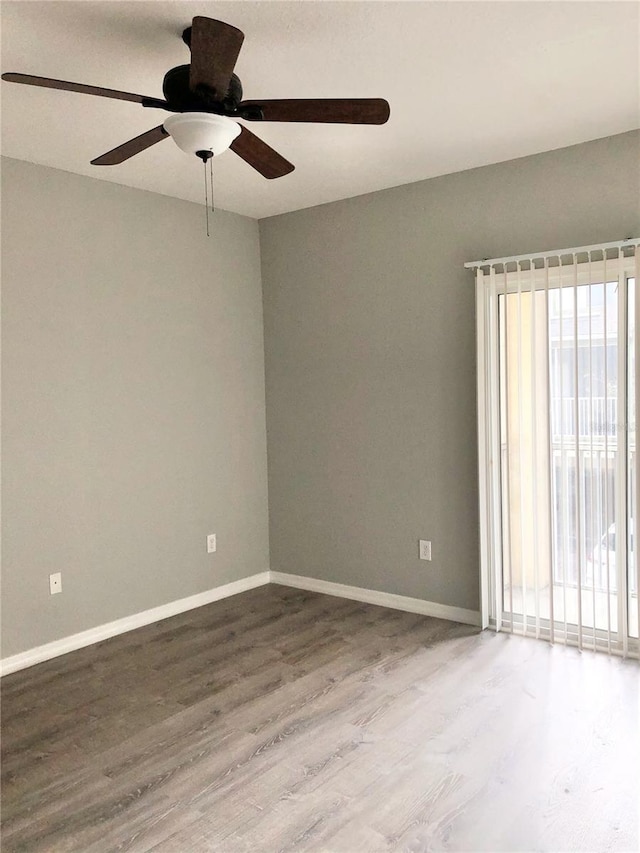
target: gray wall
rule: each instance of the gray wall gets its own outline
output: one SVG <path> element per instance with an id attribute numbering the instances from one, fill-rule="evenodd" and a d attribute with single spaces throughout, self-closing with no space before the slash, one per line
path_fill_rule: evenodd
<path id="1" fill-rule="evenodd" d="M 2 652 L 4 656 L 268 569 L 268 543 L 263 338 L 258 227 L 256 221 L 217 212 L 210 240 L 204 232 L 204 209 L 196 205 L 20 162 L 2 159 L 3 404 L 3 499 Z M 49 596 L 48 573 L 63 571 L 63 593 Z M 218 533 L 218 554 L 206 554 L 206 533 Z"/>
<path id="2" fill-rule="evenodd" d="M 479 567 L 473 274 L 463 268 L 464 261 L 615 240 L 640 234 L 639 134 L 631 133 L 545 154 L 434 179 L 262 221 L 260 225 L 265 326 L 271 568 L 477 610 Z M 433 562 L 418 561 L 418 538 L 433 540 Z"/>
<path id="3" fill-rule="evenodd" d="M 640 233 L 639 137 L 636 133 L 419 183 L 262 221 L 256 222 L 218 212 L 212 238 L 205 238 L 202 207 L 13 160 L 2 160 L 3 406 L 3 513 L 2 652 L 4 656 L 261 571 L 269 568 L 260 248 L 266 347 L 271 568 L 475 609 L 478 605 L 478 540 L 475 432 L 475 360 L 473 276 L 461 267 L 465 260 L 618 239 Z M 417 560 L 417 538 L 433 539 L 433 563 Z M 63 572 L 63 594 L 49 596 L 48 574 Z M 205 535 L 218 533 L 218 554 L 205 554 Z"/>

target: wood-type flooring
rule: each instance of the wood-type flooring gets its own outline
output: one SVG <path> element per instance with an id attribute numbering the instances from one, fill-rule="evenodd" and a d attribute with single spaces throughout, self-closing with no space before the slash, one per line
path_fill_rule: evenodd
<path id="1" fill-rule="evenodd" d="M 377 853 L 381 851 L 633 851 L 639 850 L 639 673 L 638 663 L 476 629 L 435 619 L 270 584 L 4 677 L 2 681 L 2 851 L 98 853 L 125 851 L 164 853 L 271 853 L 277 851 L 320 851 L 328 853 Z"/>

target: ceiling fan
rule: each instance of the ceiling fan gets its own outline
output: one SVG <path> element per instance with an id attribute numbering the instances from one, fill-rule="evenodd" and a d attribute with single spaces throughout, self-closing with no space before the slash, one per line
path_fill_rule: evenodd
<path id="1" fill-rule="evenodd" d="M 388 120 L 390 112 L 388 101 L 376 98 L 356 99 L 303 99 L 244 101 L 241 81 L 233 71 L 245 36 L 240 30 L 226 23 L 197 15 L 181 37 L 191 52 L 191 63 L 170 69 L 164 76 L 163 85 L 164 100 L 105 88 L 18 73 L 4 73 L 1 78 L 6 81 L 135 102 L 147 108 L 158 108 L 174 113 L 161 124 L 94 159 L 91 163 L 98 166 L 119 164 L 169 136 L 184 150 L 197 155 L 203 162 L 229 148 L 266 178 L 277 178 L 290 173 L 295 167 L 281 155 L 236 120 L 259 121 L 382 124 Z"/>

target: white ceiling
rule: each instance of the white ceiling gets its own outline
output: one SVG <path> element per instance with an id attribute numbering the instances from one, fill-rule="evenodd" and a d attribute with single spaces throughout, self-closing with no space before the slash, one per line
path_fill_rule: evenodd
<path id="1" fill-rule="evenodd" d="M 162 77 L 169 68 L 189 61 L 180 33 L 196 14 L 217 18 L 243 29 L 246 38 L 236 68 L 247 99 L 309 97 L 385 97 L 391 104 L 391 119 L 385 126 L 246 123 L 297 166 L 293 174 L 268 182 L 230 151 L 215 159 L 216 204 L 220 208 L 259 218 L 623 132 L 640 126 L 640 5 L 635 2 L 483 2 L 412 2 L 301 0 L 290 2 L 239 0 L 228 2 L 68 2 L 2 2 L 2 71 L 22 72 L 162 97 Z M 2 82 L 2 154 L 196 202 L 203 201 L 202 163 L 180 151 L 170 138 L 116 167 L 92 167 L 89 160 L 161 122 L 166 113 L 126 102 Z"/>

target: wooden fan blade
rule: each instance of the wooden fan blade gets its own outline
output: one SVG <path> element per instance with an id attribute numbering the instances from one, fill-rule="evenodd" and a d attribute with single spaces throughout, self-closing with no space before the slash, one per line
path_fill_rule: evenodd
<path id="1" fill-rule="evenodd" d="M 115 165 L 121 163 L 169 136 L 163 125 L 160 125 L 132 139 L 91 161 L 91 164 L 100 166 L 109 165 Z"/>
<path id="2" fill-rule="evenodd" d="M 378 124 L 383 124 L 389 119 L 390 109 L 387 100 L 376 98 L 367 99 L 299 99 L 255 101 L 244 101 L 239 104 L 238 109 L 241 115 L 246 107 L 248 110 L 247 119 L 251 119 L 261 112 L 263 121 L 275 121 L 329 123 Z"/>
<path id="3" fill-rule="evenodd" d="M 17 83 L 47 88 L 64 90 L 98 96 L 140 103 L 155 100 L 141 95 L 77 83 L 17 73 L 4 73 L 1 80 Z"/>
<path id="4" fill-rule="evenodd" d="M 265 142 L 242 126 L 240 135 L 234 140 L 229 149 L 233 151 L 266 178 L 271 179 L 283 176 L 293 171 L 295 167 Z"/>
<path id="5" fill-rule="evenodd" d="M 222 101 L 228 90 L 231 78 L 245 35 L 238 29 L 226 23 L 204 17 L 198 16 L 193 19 L 190 39 L 191 59 L 189 85 L 192 92 L 196 92 L 200 88 L 205 87 L 216 100 Z"/>

